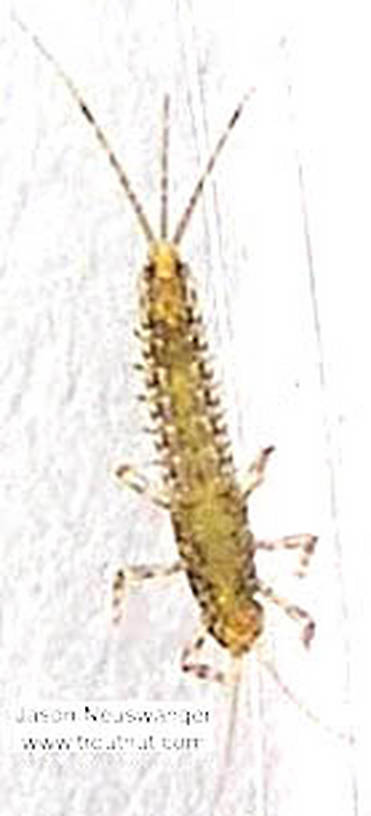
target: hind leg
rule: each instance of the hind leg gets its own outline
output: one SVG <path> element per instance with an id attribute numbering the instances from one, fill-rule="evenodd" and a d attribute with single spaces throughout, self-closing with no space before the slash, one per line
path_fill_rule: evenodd
<path id="1" fill-rule="evenodd" d="M 170 577 L 178 573 L 183 570 L 183 565 L 179 560 L 167 566 L 163 565 L 136 565 L 119 569 L 116 574 L 113 583 L 112 591 L 113 595 L 112 603 L 113 613 L 113 623 L 118 624 L 122 617 L 124 600 L 127 594 L 129 587 L 147 580 L 154 579 L 160 579 Z"/>
<path id="2" fill-rule="evenodd" d="M 198 629 L 191 642 L 184 647 L 181 659 L 181 667 L 184 672 L 192 673 L 199 678 L 224 684 L 229 682 L 229 678 L 225 672 L 216 670 L 205 663 L 201 662 L 200 657 L 205 641 L 208 632 L 204 626 Z"/>
<path id="3" fill-rule="evenodd" d="M 292 536 L 287 536 L 271 541 L 259 540 L 255 541 L 255 550 L 260 549 L 268 551 L 278 551 L 282 549 L 299 549 L 299 566 L 296 572 L 296 576 L 303 577 L 307 573 L 310 561 L 314 551 L 318 537 L 310 534 L 299 534 Z"/>
<path id="4" fill-rule="evenodd" d="M 315 631 L 315 623 L 311 616 L 304 610 L 302 608 L 292 604 L 285 598 L 276 594 L 273 589 L 259 579 L 257 582 L 257 591 L 278 606 L 294 621 L 303 624 L 302 635 L 302 640 L 305 647 L 308 648 L 313 638 Z"/>

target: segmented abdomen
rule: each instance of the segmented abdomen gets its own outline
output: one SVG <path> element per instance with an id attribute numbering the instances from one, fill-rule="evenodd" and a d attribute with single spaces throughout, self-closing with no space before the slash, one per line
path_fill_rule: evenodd
<path id="1" fill-rule="evenodd" d="M 252 558 L 252 536 L 248 529 L 245 501 L 237 482 L 229 450 L 225 426 L 221 426 L 220 403 L 206 359 L 206 348 L 201 323 L 196 311 L 195 292 L 190 288 L 186 266 L 178 264 L 172 275 L 160 274 L 155 264 L 145 269 L 142 297 L 142 325 L 145 333 L 144 354 L 147 364 L 147 383 L 150 387 L 152 412 L 157 421 L 160 449 L 170 495 L 172 520 L 180 553 L 185 563 L 192 589 L 204 607 L 208 626 L 212 624 L 210 614 L 222 621 L 223 613 L 251 600 L 251 583 L 255 576 Z"/>

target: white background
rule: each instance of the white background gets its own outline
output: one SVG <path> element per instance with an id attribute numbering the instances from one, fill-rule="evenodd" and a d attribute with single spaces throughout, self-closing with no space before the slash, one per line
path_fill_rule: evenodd
<path id="1" fill-rule="evenodd" d="M 145 258 L 146 244 L 103 152 L 57 74 L 2 6 L 0 59 L 1 125 L 1 535 L 3 584 L 1 693 L 6 704 L 23 699 L 199 700 L 211 706 L 219 723 L 214 757 L 98 756 L 33 758 L 2 756 L 1 813 L 44 816 L 195 814 L 291 816 L 319 813 L 370 814 L 369 525 L 370 173 L 368 22 L 361 5 L 269 2 L 140 0 L 18 1 L 14 7 L 74 81 L 111 140 L 155 229 L 159 218 L 159 147 L 163 93 L 171 95 L 170 169 L 171 221 L 174 227 L 207 156 L 243 93 L 253 84 L 257 90 L 233 133 L 183 242 L 184 257 L 192 264 L 223 394 L 237 465 L 241 473 L 260 445 L 276 445 L 265 484 L 251 501 L 251 523 L 260 538 L 311 530 L 321 537 L 307 580 L 294 579 L 295 553 L 267 557 L 259 565 L 267 581 L 314 614 L 318 632 L 310 656 L 304 653 L 296 626 L 277 610 L 267 609 L 267 652 L 285 684 L 322 722 L 316 725 L 280 689 L 252 655 L 247 656 L 232 758 L 217 809 L 211 804 L 220 775 L 229 693 L 181 674 L 180 651 L 197 624 L 198 611 L 184 578 L 145 587 L 131 596 L 124 625 L 114 633 L 110 616 L 110 586 L 115 569 L 125 563 L 171 562 L 176 551 L 168 517 L 143 498 L 117 490 L 109 470 L 119 460 L 143 465 L 153 457 L 152 441 L 141 431 L 147 416 L 135 399 L 142 386 L 132 367 L 140 352 L 132 332 L 137 322 L 137 278 Z M 313 256 L 313 279 L 306 252 L 298 163 L 302 163 Z M 355 734 L 353 746 L 326 729 Z M 217 663 L 224 657 L 211 648 L 210 662 Z"/>

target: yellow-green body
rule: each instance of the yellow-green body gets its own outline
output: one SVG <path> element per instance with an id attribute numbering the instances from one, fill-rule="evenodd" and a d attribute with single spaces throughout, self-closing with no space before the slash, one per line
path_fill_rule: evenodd
<path id="1" fill-rule="evenodd" d="M 195 294 L 189 283 L 187 268 L 180 262 L 176 248 L 164 241 L 152 245 L 148 264 L 144 271 L 141 310 L 148 384 L 152 392 L 151 401 L 159 435 L 159 442 L 170 501 L 171 516 L 179 551 L 193 591 L 201 605 L 203 622 L 210 633 L 236 656 L 248 649 L 262 629 L 261 609 L 253 597 L 256 591 L 254 561 L 254 539 L 248 526 L 246 500 L 238 483 L 229 451 L 225 426 L 221 426 L 220 403 L 214 392 L 212 374 L 207 365 L 205 340 L 197 312 Z"/>

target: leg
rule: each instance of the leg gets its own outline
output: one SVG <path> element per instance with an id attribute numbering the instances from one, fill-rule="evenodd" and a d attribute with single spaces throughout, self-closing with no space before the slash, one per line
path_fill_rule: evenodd
<path id="1" fill-rule="evenodd" d="M 145 495 L 162 508 L 169 509 L 170 505 L 169 497 L 165 491 L 151 486 L 148 482 L 146 478 L 129 465 L 123 464 L 116 467 L 114 474 L 117 482 L 120 487 L 129 487 L 137 492 Z"/>
<path id="2" fill-rule="evenodd" d="M 260 452 L 249 468 L 246 476 L 243 482 L 242 487 L 246 499 L 253 491 L 257 487 L 261 484 L 264 478 L 265 468 L 270 454 L 274 451 L 274 447 L 270 446 L 260 451 Z"/>
<path id="3" fill-rule="evenodd" d="M 299 561 L 299 566 L 295 574 L 300 577 L 303 577 L 307 572 L 310 560 L 313 554 L 317 540 L 316 536 L 309 534 L 301 534 L 293 536 L 286 536 L 277 540 L 269 541 L 259 540 L 255 542 L 255 549 L 261 549 L 269 551 L 284 549 L 293 549 L 297 548 L 300 550 Z"/>
<path id="4" fill-rule="evenodd" d="M 199 662 L 200 654 L 206 638 L 207 632 L 204 626 L 197 631 L 190 644 L 186 645 L 183 650 L 181 660 L 181 667 L 184 672 L 189 672 L 194 674 L 201 679 L 205 679 L 223 684 L 227 682 L 228 678 L 224 672 L 218 671 L 206 664 Z"/>
<path id="5" fill-rule="evenodd" d="M 138 584 L 148 579 L 161 578 L 169 577 L 179 572 L 183 569 L 183 565 L 179 560 L 168 566 L 152 565 L 147 566 L 143 565 L 137 565 L 118 570 L 114 578 L 112 591 L 113 595 L 112 605 L 113 607 L 113 621 L 116 625 L 121 620 L 122 612 L 123 600 L 129 586 L 134 584 Z"/>
<path id="6" fill-rule="evenodd" d="M 306 611 L 295 605 L 292 605 L 286 598 L 276 595 L 273 589 L 265 584 L 259 579 L 257 589 L 263 596 L 270 600 L 282 609 L 294 621 L 303 623 L 302 639 L 305 647 L 308 648 L 314 635 L 315 629 L 315 624 L 312 618 Z"/>

